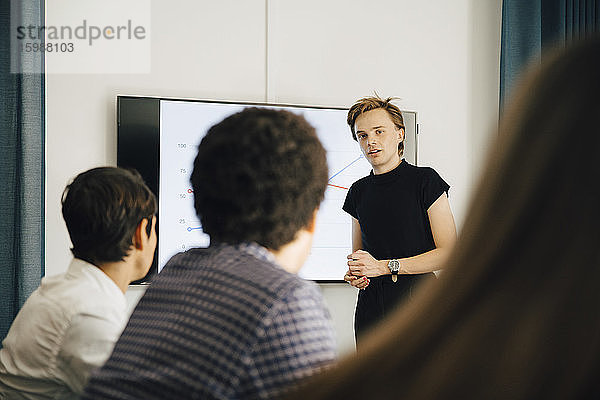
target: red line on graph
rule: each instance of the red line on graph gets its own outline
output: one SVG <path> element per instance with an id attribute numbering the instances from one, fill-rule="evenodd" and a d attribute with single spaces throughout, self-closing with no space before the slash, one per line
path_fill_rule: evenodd
<path id="1" fill-rule="evenodd" d="M 348 188 L 332 184 L 328 183 L 328 186 L 330 186 L 346 190 L 348 190 Z"/>

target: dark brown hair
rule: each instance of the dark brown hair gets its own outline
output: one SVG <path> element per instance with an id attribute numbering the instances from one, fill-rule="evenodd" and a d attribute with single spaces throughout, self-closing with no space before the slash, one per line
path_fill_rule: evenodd
<path id="1" fill-rule="evenodd" d="M 347 122 L 351 130 L 352 136 L 355 141 L 358 141 L 356 136 L 355 125 L 356 119 L 362 114 L 377 109 L 383 109 L 387 112 L 397 129 L 401 129 L 405 132 L 405 127 L 402 114 L 399 108 L 391 102 L 397 98 L 390 97 L 383 99 L 376 95 L 374 96 L 362 98 L 352 105 L 348 112 L 347 118 Z M 398 144 L 398 152 L 401 157 L 404 149 L 404 140 Z"/>
<path id="2" fill-rule="evenodd" d="M 475 195 L 459 241 L 440 279 L 423 287 L 414 302 L 399 310 L 372 333 L 357 355 L 348 359 L 337 368 L 311 382 L 311 387 L 291 398 L 332 399 L 396 398 L 419 399 L 461 398 L 494 399 L 540 399 L 599 398 L 600 382 L 597 375 L 600 365 L 600 170 L 597 153 L 600 146 L 600 43 L 598 39 L 573 46 L 559 56 L 544 59 L 543 68 L 528 80 L 505 114 L 483 178 Z"/>
<path id="3" fill-rule="evenodd" d="M 121 261 L 129 253 L 135 231 L 142 219 L 152 217 L 157 211 L 156 199 L 137 171 L 114 167 L 99 167 L 80 173 L 65 189 L 62 196 L 62 212 L 73 246 L 71 250 L 74 256 L 95 265 L 107 262 Z"/>
<path id="4" fill-rule="evenodd" d="M 201 220 L 204 232 L 210 235 L 212 241 L 235 244 L 241 242 L 252 241 L 274 250 L 292 241 L 299 230 L 310 225 L 314 212 L 323 198 L 328 178 L 326 155 L 313 127 L 301 116 L 282 110 L 248 108 L 229 117 L 211 128 L 200 143 L 191 179 L 194 195 L 196 211 Z"/>

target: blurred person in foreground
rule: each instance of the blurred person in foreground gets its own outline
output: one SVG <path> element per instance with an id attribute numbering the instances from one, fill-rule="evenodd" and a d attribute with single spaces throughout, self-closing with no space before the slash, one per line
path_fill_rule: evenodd
<path id="1" fill-rule="evenodd" d="M 192 249 L 174 256 L 154 280 L 136 308 L 109 361 L 91 378 L 84 399 L 261 399 L 279 397 L 300 381 L 332 363 L 336 356 L 336 344 L 329 314 L 318 287 L 296 275 L 310 252 L 315 226 L 316 212 L 324 196 L 328 178 L 325 150 L 318 139 L 314 128 L 302 117 L 286 111 L 250 108 L 225 119 L 210 129 L 199 145 L 191 179 L 196 210 L 205 233 L 210 235 L 210 247 Z"/>
<path id="2" fill-rule="evenodd" d="M 440 279 L 422 287 L 414 301 L 383 322 L 368 338 L 356 356 L 348 358 L 335 369 L 315 379 L 289 399 L 466 399 L 563 399 L 600 398 L 600 228 L 600 164 L 597 159 L 600 146 L 600 38 L 573 45 L 559 55 L 544 59 L 542 68 L 529 78 L 503 116 L 498 136 L 457 245 Z"/>
<path id="3" fill-rule="evenodd" d="M 72 244 L 73 258 L 66 273 L 45 278 L 27 300 L 14 321 L 0 351 L 0 399 L 72 399 L 81 394 L 92 370 L 105 363 L 127 320 L 127 311 L 125 293 L 130 283 L 145 276 L 152 263 L 157 240 L 154 228 L 157 205 L 155 197 L 136 171 L 113 167 L 99 167 L 79 174 L 64 190 L 62 200 L 62 212 Z"/>

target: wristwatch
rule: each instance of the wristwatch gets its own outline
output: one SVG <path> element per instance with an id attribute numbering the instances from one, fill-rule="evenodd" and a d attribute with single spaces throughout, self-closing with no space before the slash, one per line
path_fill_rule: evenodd
<path id="1" fill-rule="evenodd" d="M 390 259 L 388 263 L 388 267 L 391 273 L 391 277 L 393 282 L 396 282 L 397 280 L 398 273 L 400 268 L 400 264 L 398 259 Z"/>

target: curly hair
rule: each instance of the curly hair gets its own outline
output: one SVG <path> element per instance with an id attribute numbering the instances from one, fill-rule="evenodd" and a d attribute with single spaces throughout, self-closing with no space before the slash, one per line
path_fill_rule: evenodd
<path id="1" fill-rule="evenodd" d="M 195 209 L 201 221 L 204 232 L 210 235 L 212 241 L 234 244 L 251 241 L 274 250 L 292 241 L 299 230 L 309 226 L 314 212 L 324 197 L 328 176 L 325 150 L 319 140 L 313 127 L 301 116 L 282 110 L 249 108 L 230 116 L 210 129 L 199 145 L 191 180 L 194 192 Z"/>
<path id="2" fill-rule="evenodd" d="M 62 205 L 62 212 L 73 246 L 71 250 L 75 257 L 96 265 L 108 262 L 122 261 L 129 252 L 133 244 L 132 239 L 138 224 L 147 217 L 151 228 L 152 222 L 151 218 L 157 211 L 156 197 L 146 185 L 137 171 L 114 167 L 99 167 L 84 172 L 76 176 L 63 192 L 61 201 Z M 146 230 L 149 237 L 150 231 Z"/>
<path id="3" fill-rule="evenodd" d="M 376 95 L 374 96 L 362 98 L 352 105 L 348 112 L 347 119 L 347 123 L 351 130 L 352 136 L 355 141 L 359 141 L 357 139 L 355 128 L 355 120 L 362 114 L 377 109 L 383 109 L 387 112 L 395 126 L 399 129 L 405 129 L 405 127 L 402 114 L 399 108 L 391 102 L 398 98 L 390 97 L 383 99 Z M 402 156 L 404 149 L 404 140 L 398 146 L 398 153 Z"/>

